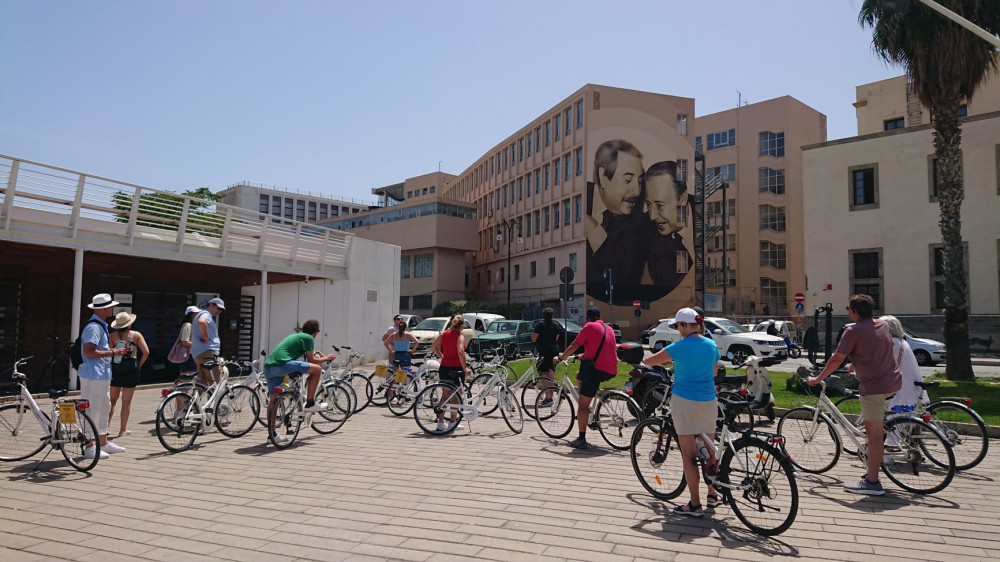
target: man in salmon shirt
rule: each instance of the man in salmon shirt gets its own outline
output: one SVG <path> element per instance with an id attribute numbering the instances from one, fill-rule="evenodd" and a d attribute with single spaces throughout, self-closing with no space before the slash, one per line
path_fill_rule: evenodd
<path id="1" fill-rule="evenodd" d="M 868 466 L 867 473 L 857 484 L 845 486 L 846 491 L 858 494 L 880 496 L 885 494 L 878 477 L 884 451 L 884 429 L 883 425 L 885 400 L 901 388 L 902 376 L 896 361 L 891 334 L 887 325 L 879 319 L 871 319 L 875 303 L 869 295 L 853 295 L 847 310 L 854 325 L 846 328 L 835 352 L 819 375 L 805 379 L 808 385 L 815 385 L 831 374 L 850 356 L 859 384 L 860 401 L 867 439 Z"/>
<path id="2" fill-rule="evenodd" d="M 583 345 L 584 349 L 582 360 L 590 360 L 594 362 L 594 368 L 589 375 L 579 374 L 579 407 L 577 416 L 579 432 L 578 438 L 571 442 L 570 446 L 577 449 L 588 449 L 589 445 L 586 440 L 586 434 L 590 405 L 599 388 L 600 384 L 615 377 L 617 373 L 617 351 L 614 332 L 600 320 L 600 310 L 592 306 L 586 313 L 587 322 L 576 338 L 556 361 L 558 363 L 564 360 Z"/>

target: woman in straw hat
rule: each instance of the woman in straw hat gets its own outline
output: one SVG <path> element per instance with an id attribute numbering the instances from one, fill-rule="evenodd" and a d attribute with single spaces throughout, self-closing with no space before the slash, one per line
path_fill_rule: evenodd
<path id="1" fill-rule="evenodd" d="M 140 369 L 149 356 L 149 349 L 142 334 L 131 328 L 138 316 L 122 311 L 117 314 L 110 326 L 110 347 L 115 348 L 126 348 L 125 356 L 115 357 L 112 363 L 112 379 L 110 391 L 111 405 L 109 416 L 109 426 L 114 414 L 116 404 L 120 395 L 122 400 L 119 437 L 131 434 L 127 427 L 134 391 L 139 382 Z M 136 347 L 142 353 L 137 354 Z"/>

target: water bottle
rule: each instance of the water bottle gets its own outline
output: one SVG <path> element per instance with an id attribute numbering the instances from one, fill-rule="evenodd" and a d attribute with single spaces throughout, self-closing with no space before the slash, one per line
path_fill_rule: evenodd
<path id="1" fill-rule="evenodd" d="M 910 404 L 904 404 L 900 405 L 895 405 L 891 407 L 891 411 L 898 414 L 905 413 L 910 413 L 915 411 L 914 405 Z"/>
<path id="2" fill-rule="evenodd" d="M 115 355 L 113 358 L 113 362 L 116 364 L 120 364 L 122 360 L 122 356 L 120 355 Z M 125 347 L 126 346 L 126 342 L 122 341 L 118 341 L 116 345 L 116 349 L 121 349 Z"/>
<path id="3" fill-rule="evenodd" d="M 709 451 L 708 446 L 700 436 L 696 437 L 696 441 L 698 456 L 702 461 L 707 461 L 711 456 Z"/>

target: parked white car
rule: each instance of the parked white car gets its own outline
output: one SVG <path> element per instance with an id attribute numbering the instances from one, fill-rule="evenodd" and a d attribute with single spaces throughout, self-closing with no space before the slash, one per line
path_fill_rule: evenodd
<path id="1" fill-rule="evenodd" d="M 659 324 L 652 329 L 649 336 L 649 344 L 655 352 L 664 347 L 679 340 L 680 335 L 676 328 L 674 318 L 660 320 Z M 720 354 L 723 355 L 722 351 L 720 348 Z"/>
<path id="2" fill-rule="evenodd" d="M 795 326 L 791 321 L 779 320 L 778 321 L 774 321 L 775 327 L 781 337 L 788 337 L 790 340 L 795 333 Z M 772 320 L 768 320 L 759 323 L 750 330 L 752 332 L 761 332 L 766 333 L 768 325 Z"/>
<path id="3" fill-rule="evenodd" d="M 716 343 L 722 356 L 733 353 L 735 362 L 741 362 L 750 355 L 760 357 L 763 365 L 768 366 L 787 360 L 787 347 L 783 339 L 758 332 L 750 332 L 743 327 L 725 318 L 710 317 L 705 319 L 705 327 Z M 674 319 L 669 318 L 661 321 L 652 331 L 649 338 L 650 346 L 656 351 L 680 339 L 680 333 L 673 327 Z"/>
<path id="4" fill-rule="evenodd" d="M 418 344 L 413 353 L 414 356 L 422 356 L 429 353 L 431 345 L 446 327 L 449 317 L 434 317 L 425 319 L 416 326 L 410 332 L 418 339 Z M 465 323 L 465 329 L 472 329 L 467 319 Z M 479 332 L 475 334 L 478 336 Z"/>
<path id="5" fill-rule="evenodd" d="M 905 340 L 909 345 L 917 361 L 919 366 L 933 366 L 938 363 L 945 362 L 947 353 L 946 344 L 932 339 L 918 337 L 904 328 L 904 332 Z M 837 340 L 838 345 L 843 332 L 843 328 L 838 335 Z M 844 326 L 844 329 L 854 324 L 849 323 Z"/>

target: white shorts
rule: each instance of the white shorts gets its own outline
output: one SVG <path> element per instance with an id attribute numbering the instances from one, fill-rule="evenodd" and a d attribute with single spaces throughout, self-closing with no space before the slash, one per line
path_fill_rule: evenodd
<path id="1" fill-rule="evenodd" d="M 111 410 L 110 389 L 111 379 L 101 380 L 79 378 L 81 398 L 88 400 L 91 404 L 86 412 L 96 427 L 99 435 L 108 435 L 109 415 Z M 94 438 L 87 429 L 88 439 Z"/>

